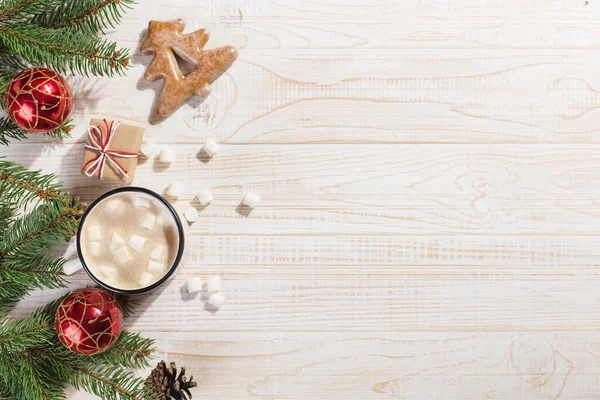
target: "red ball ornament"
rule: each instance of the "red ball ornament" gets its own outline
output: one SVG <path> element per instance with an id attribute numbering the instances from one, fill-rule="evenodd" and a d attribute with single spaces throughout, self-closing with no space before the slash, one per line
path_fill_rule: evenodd
<path id="1" fill-rule="evenodd" d="M 118 303 L 112 295 L 103 290 L 95 288 L 88 288 L 75 291 L 68 295 L 60 304 L 55 315 L 55 328 L 61 342 L 71 351 L 85 355 L 92 355 L 104 352 L 113 345 L 121 333 L 123 321 L 123 313 Z"/>
<path id="2" fill-rule="evenodd" d="M 61 126 L 67 119 L 73 107 L 73 98 L 71 90 L 65 79 L 53 70 L 41 67 L 34 67 L 22 71 L 10 81 L 5 97 L 6 110 L 11 120 L 23 130 L 33 133 L 47 133 Z"/>

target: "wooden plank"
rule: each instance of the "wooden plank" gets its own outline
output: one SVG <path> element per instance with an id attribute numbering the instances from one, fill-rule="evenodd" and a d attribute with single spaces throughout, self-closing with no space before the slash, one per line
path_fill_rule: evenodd
<path id="1" fill-rule="evenodd" d="M 83 136 L 90 115 L 128 120 L 148 126 L 147 139 L 176 147 L 181 157 L 168 169 L 146 161 L 139 169 L 135 183 L 160 192 L 174 179 L 185 181 L 189 192 L 174 205 L 180 212 L 188 206 L 196 189 L 210 186 L 216 200 L 187 231 L 187 260 L 174 280 L 160 290 L 139 298 L 141 305 L 126 327 L 156 338 L 160 357 L 186 366 L 201 383 L 193 397 L 233 399 L 486 399 L 515 400 L 598 399 L 600 370 L 597 308 L 600 252 L 598 164 L 600 160 L 598 3 L 594 1 L 448 1 L 275 0 L 161 0 L 140 4 L 110 36 L 137 52 L 127 77 L 112 79 L 70 78 L 76 97 L 74 138 L 58 144 L 37 136 L 0 152 L 27 166 L 58 174 L 72 191 L 89 201 L 117 185 L 87 179 L 79 174 Z M 141 78 L 150 59 L 136 51 L 148 20 L 184 17 L 190 31 L 204 26 L 213 34 L 209 46 L 231 44 L 240 48 L 240 57 L 231 70 L 213 84 L 213 93 L 205 103 L 191 101 L 162 123 L 149 117 L 160 83 L 148 84 Z M 193 299 L 180 291 L 186 278 L 221 275 L 227 297 L 226 307 L 216 313 L 204 307 L 206 294 Z M 37 291 L 14 310 L 13 316 L 24 316 L 66 290 Z M 209 138 L 225 143 L 220 153 L 207 164 L 196 159 L 201 144 Z M 248 190 L 263 197 L 260 206 L 247 216 L 236 208 Z M 71 289 L 91 284 L 91 280 L 81 272 L 72 277 Z M 88 400 L 94 397 L 70 391 L 69 399 Z"/>
<path id="2" fill-rule="evenodd" d="M 476 58 L 471 50 L 433 50 L 425 52 L 415 49 L 401 51 L 337 49 L 307 50 L 286 50 L 242 51 L 236 64 L 213 85 L 213 94 L 203 103 L 192 100 L 166 121 L 148 128 L 164 142 L 201 143 L 209 138 L 230 143 L 533 143 L 599 143 L 598 100 L 596 92 L 600 84 L 597 72 L 600 60 L 596 53 L 570 50 L 550 50 L 514 51 L 478 50 Z M 132 120 L 148 125 L 156 90 L 160 90 L 160 83 L 144 83 L 142 76 L 151 58 L 141 55 L 126 80 L 71 80 L 76 96 L 87 99 L 76 104 L 74 115 L 82 133 L 90 114 L 90 103 L 94 108 L 94 115 Z M 135 101 L 131 101 L 130 93 L 136 93 Z"/>
<path id="3" fill-rule="evenodd" d="M 315 145 L 296 146 L 280 145 L 249 146 L 241 145 L 225 145 L 217 156 L 209 162 L 198 161 L 199 145 L 176 145 L 179 160 L 168 168 L 149 160 L 138 168 L 136 184 L 162 193 L 170 181 L 181 180 L 187 185 L 187 192 L 175 205 L 181 212 L 189 205 L 197 191 L 206 186 L 211 188 L 215 199 L 213 205 L 201 211 L 201 220 L 190 229 L 196 235 L 217 235 L 258 234 L 265 235 L 435 235 L 439 234 L 526 235 L 600 235 L 600 223 L 591 223 L 600 217 L 598 202 L 600 146 L 525 145 L 521 146 L 503 145 Z M 80 174 L 81 145 L 49 148 L 43 145 L 13 144 L 15 161 L 49 172 L 57 172 L 71 190 L 89 201 L 116 185 L 88 178 Z M 248 217 L 237 208 L 247 191 L 258 193 L 264 200 Z"/>
<path id="4" fill-rule="evenodd" d="M 333 331 L 356 332 L 361 331 L 446 332 L 469 331 L 495 332 L 526 331 L 554 331 L 559 332 L 592 331 L 600 322 L 600 316 L 590 312 L 600 300 L 598 289 L 598 272 L 594 270 L 573 270 L 569 273 L 550 268 L 536 273 L 521 273 L 509 268 L 496 268 L 496 273 L 463 270 L 450 267 L 430 270 L 422 267 L 369 266 L 340 268 L 317 265 L 302 267 L 295 265 L 279 265 L 275 267 L 218 267 L 185 264 L 171 283 L 152 293 L 137 298 L 140 305 L 134 319 L 127 324 L 132 329 L 147 332 L 257 332 L 275 330 L 295 332 L 312 331 L 322 332 Z M 228 305 L 215 314 L 205 303 L 209 295 L 188 296 L 183 289 L 185 279 L 194 276 L 205 278 L 216 274 L 222 276 Z M 64 291 L 45 290 L 36 294 L 37 301 L 23 302 L 14 312 L 14 316 L 26 315 Z M 75 288 L 90 285 L 91 280 L 82 272 L 72 278 Z M 188 302 L 191 308 L 183 319 L 181 314 Z"/>
<path id="5" fill-rule="evenodd" d="M 347 1 L 333 0 L 322 1 L 290 0 L 285 1 L 271 0 L 250 1 L 246 0 L 214 0 L 198 3 L 192 0 L 168 0 L 153 4 L 146 10 L 149 15 L 159 15 L 164 18 L 171 18 L 175 15 L 180 16 L 197 15 L 209 20 L 220 19 L 242 19 L 246 17 L 260 17 L 301 19 L 305 18 L 338 19 L 378 20 L 387 18 L 406 19 L 418 18 L 427 19 L 459 19 L 463 21 L 480 18 L 489 19 L 525 19 L 534 16 L 538 19 L 554 19 L 567 20 L 572 18 L 578 20 L 592 19 L 597 10 L 597 4 L 564 0 L 548 2 L 523 2 L 518 0 L 502 1 L 493 0 L 473 1 L 466 1 L 459 3 L 449 3 L 443 0 L 426 1 L 418 0 L 407 2 L 398 2 L 394 0 L 382 0 L 375 2 L 365 2 L 361 0 L 351 0 Z"/>

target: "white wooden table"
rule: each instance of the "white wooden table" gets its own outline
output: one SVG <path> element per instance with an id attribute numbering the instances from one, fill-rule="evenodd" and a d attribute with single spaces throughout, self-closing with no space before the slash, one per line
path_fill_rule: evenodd
<path id="1" fill-rule="evenodd" d="M 83 137 L 89 116 L 117 118 L 147 125 L 147 139 L 177 147 L 180 159 L 168 169 L 158 169 L 152 161 L 140 166 L 134 183 L 161 192 L 172 179 L 184 180 L 190 192 L 174 205 L 182 212 L 198 187 L 210 186 L 216 199 L 187 233 L 189 259 L 176 278 L 163 290 L 141 298 L 141 306 L 126 328 L 156 338 L 161 357 L 185 366 L 200 381 L 194 399 L 537 399 L 599 399 L 600 345 L 598 303 L 600 292 L 600 4 L 594 0 L 465 0 L 452 4 L 445 0 L 161 0 L 138 5 L 111 37 L 135 50 L 149 19 L 186 18 L 189 31 L 205 27 L 213 34 L 208 47 L 231 44 L 241 49 L 237 63 L 213 85 L 213 94 L 205 103 L 191 102 L 161 124 L 150 125 L 151 107 L 160 83 L 148 84 L 141 78 L 151 58 L 137 53 L 128 76 L 117 79 L 70 78 L 76 97 L 76 136 L 59 144 L 39 137 L 10 147 L 10 159 L 59 175 L 72 191 L 90 201 L 115 186 L 80 176 Z M 221 275 L 228 298 L 226 305 L 218 314 L 206 311 L 200 298 L 184 301 L 180 290 L 186 278 Z M 14 315 L 25 315 L 60 292 L 48 290 L 20 303 Z M 261 205 L 247 217 L 235 210 L 248 190 L 262 196 Z M 223 143 L 220 154 L 203 164 L 196 155 L 207 138 Z M 91 282 L 82 272 L 72 278 L 74 288 Z M 88 395 L 72 394 L 70 399 L 89 399 Z"/>

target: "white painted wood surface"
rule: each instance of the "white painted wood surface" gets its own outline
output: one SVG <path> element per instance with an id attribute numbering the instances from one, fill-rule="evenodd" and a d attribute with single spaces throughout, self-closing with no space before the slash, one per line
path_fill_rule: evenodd
<path id="1" fill-rule="evenodd" d="M 186 366 L 201 383 L 193 398 L 236 399 L 540 399 L 600 399 L 600 317 L 598 310 L 600 271 L 600 4 L 595 0 L 467 0 L 463 1 L 267 0 L 152 0 L 138 5 L 111 37 L 135 49 L 149 19 L 186 18 L 188 29 L 209 28 L 212 46 L 232 44 L 240 48 L 239 61 L 213 85 L 213 95 L 203 104 L 192 101 L 163 123 L 151 124 L 150 111 L 159 83 L 149 84 L 141 79 L 150 58 L 137 53 L 128 76 L 117 79 L 70 79 L 77 97 L 75 115 L 78 125 L 74 139 L 56 143 L 39 137 L 11 146 L 10 159 L 59 175 L 73 192 L 89 200 L 116 186 L 80 176 L 83 134 L 89 116 L 118 118 L 146 125 L 148 139 L 177 147 L 179 160 L 166 170 L 148 161 L 139 167 L 135 183 L 161 192 L 172 179 L 183 179 L 189 194 L 174 204 L 183 212 L 197 189 L 210 185 L 215 200 L 188 231 L 188 260 L 175 279 L 160 291 L 140 298 L 141 306 L 126 327 L 156 338 L 160 356 Z M 218 314 L 204 310 L 204 299 L 182 297 L 181 288 L 186 277 L 221 275 L 229 299 Z M 44 291 L 21 303 L 13 315 L 23 316 L 61 291 Z M 248 190 L 262 196 L 261 205 L 247 217 L 235 210 Z M 220 154 L 203 164 L 196 155 L 207 138 L 223 143 Z M 73 288 L 91 283 L 85 275 L 73 276 Z M 70 399 L 92 398 L 72 392 Z"/>

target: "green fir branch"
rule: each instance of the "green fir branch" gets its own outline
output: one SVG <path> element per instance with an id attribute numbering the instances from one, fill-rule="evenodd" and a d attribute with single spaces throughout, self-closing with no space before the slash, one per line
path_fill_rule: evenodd
<path id="1" fill-rule="evenodd" d="M 16 209 L 10 204 L 6 201 L 3 200 L 2 192 L 0 190 L 0 242 L 2 241 L 11 224 L 12 224 L 16 215 Z"/>
<path id="2" fill-rule="evenodd" d="M 64 279 L 62 268 L 65 260 L 46 253 L 32 254 L 24 255 L 20 253 L 7 255 L 0 266 L 0 280 L 15 282 L 29 288 L 29 290 L 37 288 L 60 288 L 65 287 L 67 283 Z"/>
<path id="3" fill-rule="evenodd" d="M 11 75 L 14 75 L 19 72 L 31 66 L 27 61 L 4 48 L 0 46 L 0 66 L 11 72 Z M 1 92 L 4 93 L 5 89 L 2 89 Z"/>
<path id="4" fill-rule="evenodd" d="M 147 366 L 154 346 L 153 340 L 144 338 L 135 333 L 123 332 L 113 347 L 105 352 L 95 356 L 87 356 L 74 353 L 62 346 L 54 330 L 54 317 L 58 306 L 66 295 L 39 309 L 29 317 L 22 320 L 0 319 L 0 385 L 5 384 L 7 393 L 13 395 L 12 399 L 64 399 L 63 385 L 67 383 L 96 395 L 105 400 L 149 400 L 143 386 L 144 379 L 134 377 L 126 368 Z"/>
<path id="5" fill-rule="evenodd" d="M 7 117 L 2 117 L 0 120 L 0 145 L 8 145 L 11 140 L 15 140 L 20 141 L 26 138 L 27 132 L 22 130 L 11 120 Z"/>
<path id="6" fill-rule="evenodd" d="M 13 356 L 15 352 L 20 353 L 23 348 L 38 347 L 42 347 L 50 345 L 55 336 L 54 330 L 50 323 L 48 316 L 40 314 L 36 314 L 28 318 L 20 320 L 15 320 L 7 318 L 0 319 L 0 348 Z"/>
<path id="7" fill-rule="evenodd" d="M 3 0 L 0 4 L 0 21 L 7 21 L 16 20 L 28 14 L 33 12 L 40 7 L 40 2 L 37 0 Z"/>
<path id="8" fill-rule="evenodd" d="M 12 394 L 8 389 L 8 388 L 4 382 L 3 383 L 2 378 L 0 375 L 0 400 L 12 400 L 13 398 Z"/>
<path id="9" fill-rule="evenodd" d="M 137 333 L 123 332 L 113 346 L 109 350 L 96 356 L 95 357 L 104 364 L 110 365 L 115 367 L 120 366 L 128 368 L 143 368 L 149 366 L 152 358 L 152 354 L 155 350 L 153 340 L 148 338 L 144 338 Z"/>
<path id="10" fill-rule="evenodd" d="M 116 74 L 122 74 L 128 66 L 129 60 L 129 50 L 124 48 L 117 49 L 117 44 L 92 35 L 67 29 L 51 29 L 23 24 L 16 24 L 12 25 L 0 25 L 0 44 L 12 52 L 34 64 L 49 66 L 59 72 L 74 72 L 84 75 L 112 76 Z"/>
<path id="11" fill-rule="evenodd" d="M 29 133 L 19 128 L 12 120 L 7 117 L 0 117 L 0 145 L 8 145 L 13 140 L 19 141 L 24 140 Z M 55 130 L 45 134 L 46 135 L 52 138 L 62 139 L 66 137 L 71 137 L 71 132 L 73 128 L 72 120 L 67 120 L 63 125 Z"/>
<path id="12" fill-rule="evenodd" d="M 60 6 L 54 7 L 50 7 L 46 12 L 36 15 L 32 20 L 33 23 L 43 27 L 58 29 L 69 28 L 83 32 L 92 34 L 96 34 L 103 31 L 107 28 L 113 28 L 120 23 L 127 9 L 130 9 L 132 4 L 135 3 L 131 0 L 65 0 Z"/>
<path id="13" fill-rule="evenodd" d="M 2 260 L 11 253 L 16 253 L 21 255 L 36 254 L 40 252 L 47 251 L 56 245 L 69 240 L 76 229 L 79 215 L 79 211 L 68 207 L 62 207 L 62 205 L 53 202 L 39 206 L 26 215 L 14 222 L 0 244 L 0 260 Z"/>
<path id="14" fill-rule="evenodd" d="M 144 400 L 144 395 L 145 391 L 143 386 L 144 380 L 133 376 L 133 374 L 119 367 L 105 366 L 99 368 L 93 369 L 66 363 L 65 364 L 70 366 L 74 372 L 67 382 L 77 389 L 82 389 L 98 396 L 104 400 Z"/>
<path id="15" fill-rule="evenodd" d="M 24 400 L 52 400 L 67 399 L 64 390 L 64 384 L 53 370 L 48 368 L 44 368 L 44 364 L 36 361 L 30 353 L 26 353 L 21 363 L 19 373 L 21 386 L 22 385 L 20 398 Z"/>
<path id="16" fill-rule="evenodd" d="M 27 290 L 27 286 L 10 281 L 0 278 L 0 316 L 6 315 L 19 300 L 26 294 Z"/>
<path id="17" fill-rule="evenodd" d="M 19 165 L 9 161 L 3 160 L 0 156 L 0 193 L 3 193 L 3 201 L 7 202 L 18 209 L 24 208 L 30 203 L 36 201 L 45 203 L 55 201 L 77 209 L 82 215 L 85 207 L 77 198 L 72 198 L 66 193 L 63 185 L 56 182 L 56 176 L 52 174 L 43 174 L 39 171 L 31 171 Z"/>

